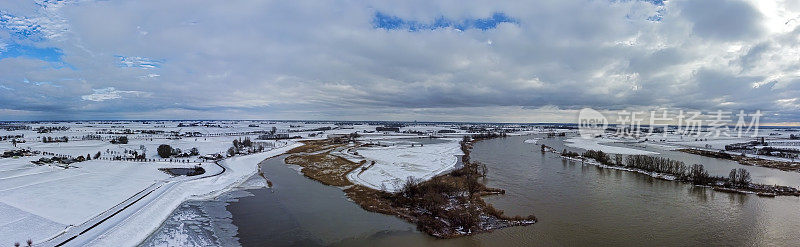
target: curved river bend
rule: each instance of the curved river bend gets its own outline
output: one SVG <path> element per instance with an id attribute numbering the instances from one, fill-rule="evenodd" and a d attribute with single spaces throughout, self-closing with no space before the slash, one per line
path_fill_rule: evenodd
<path id="1" fill-rule="evenodd" d="M 533 212 L 540 220 L 532 226 L 506 228 L 487 233 L 454 239 L 436 239 L 414 230 L 414 226 L 395 217 L 367 212 L 348 200 L 340 189 L 323 185 L 304 177 L 284 163 L 282 157 L 267 160 L 261 164 L 263 172 L 274 184 L 273 189 L 248 190 L 252 195 L 228 201 L 227 209 L 231 214 L 232 224 L 238 227 L 239 242 L 245 246 L 314 246 L 529 246 L 598 245 L 734 245 L 738 246 L 793 245 L 800 243 L 800 197 L 763 198 L 753 195 L 723 193 L 678 182 L 660 180 L 636 173 L 607 169 L 565 161 L 555 154 L 540 152 L 538 145 L 523 143 L 534 136 L 514 136 L 483 141 L 476 144 L 472 152 L 472 159 L 488 164 L 488 173 L 485 184 L 508 191 L 505 195 L 487 197 L 486 201 L 512 215 L 527 215 Z M 671 151 L 657 150 L 665 156 L 691 164 L 702 163 L 716 175 L 726 175 L 729 169 L 743 167 L 735 163 Z M 782 183 L 793 186 L 800 184 L 800 174 L 744 166 L 753 173 L 755 182 Z M 546 139 L 538 141 L 559 150 L 564 148 L 562 139 Z"/>

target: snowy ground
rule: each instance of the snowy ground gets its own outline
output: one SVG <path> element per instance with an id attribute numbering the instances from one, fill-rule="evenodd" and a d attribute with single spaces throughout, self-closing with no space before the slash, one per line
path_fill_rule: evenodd
<path id="1" fill-rule="evenodd" d="M 613 154 L 636 155 L 645 155 L 658 154 L 653 152 L 635 149 L 631 148 L 611 146 L 600 144 L 602 143 L 613 142 L 614 140 L 602 138 L 594 138 L 590 139 L 578 138 L 572 138 L 565 140 L 565 145 L 571 147 L 579 148 L 589 150 L 597 150 Z"/>
<path id="2" fill-rule="evenodd" d="M 364 185 L 371 188 L 380 189 L 384 188 L 389 191 L 397 191 L 408 177 L 412 177 L 419 180 L 426 180 L 450 170 L 454 168 L 457 162 L 458 155 L 463 155 L 457 139 L 450 139 L 448 142 L 439 144 L 417 145 L 413 147 L 409 145 L 401 145 L 385 147 L 371 147 L 358 150 L 358 154 L 363 157 L 368 161 L 368 165 L 375 160 L 375 165 L 369 166 L 367 170 L 357 169 L 348 174 L 348 179 L 355 183 Z"/>
<path id="3" fill-rule="evenodd" d="M 145 239 L 165 221 L 173 210 L 186 200 L 214 198 L 239 185 L 257 172 L 257 164 L 267 158 L 282 154 L 294 147 L 301 145 L 294 140 L 270 141 L 275 147 L 263 153 L 227 158 L 218 165 L 208 162 L 200 164 L 206 169 L 206 175 L 195 177 L 171 177 L 157 169 L 168 167 L 192 167 L 200 161 L 197 156 L 183 159 L 190 163 L 166 162 L 158 157 L 157 147 L 163 143 L 187 152 L 195 147 L 203 154 L 225 153 L 234 139 L 248 137 L 255 140 L 258 131 L 269 131 L 274 127 L 278 133 L 286 133 L 306 139 L 321 139 L 333 134 L 359 133 L 361 141 L 385 146 L 357 148 L 353 145 L 331 152 L 354 162 L 367 161 L 365 167 L 357 169 L 347 175 L 352 182 L 373 188 L 396 191 L 409 176 L 419 180 L 425 180 L 453 169 L 462 153 L 458 142 L 470 129 L 458 124 L 410 124 L 400 128 L 400 132 L 375 132 L 376 127 L 384 124 L 358 124 L 255 121 L 200 121 L 188 122 L 158 121 L 136 122 L 132 121 L 94 122 L 82 122 L 20 123 L 34 128 L 42 126 L 51 127 L 67 126 L 70 130 L 60 130 L 49 133 L 38 133 L 33 130 L 0 131 L 0 136 L 25 134 L 15 148 L 10 140 L 0 141 L 0 151 L 22 148 L 77 157 L 100 152 L 104 159 L 75 163 L 74 168 L 66 169 L 49 165 L 37 166 L 29 162 L 46 156 L 38 156 L 0 159 L 0 246 L 12 246 L 14 242 L 24 243 L 28 238 L 38 243 L 48 239 L 70 236 L 106 219 L 86 234 L 79 235 L 66 246 L 135 246 Z M 687 146 L 721 148 L 727 144 L 747 141 L 753 138 L 726 138 L 692 139 L 671 135 L 665 138 L 647 140 L 646 145 L 666 148 Z M 579 148 L 601 150 L 608 153 L 631 154 L 656 154 L 648 151 L 606 145 L 602 143 L 629 140 L 611 137 L 587 140 L 578 138 L 568 139 L 566 145 Z M 147 159 L 162 160 L 158 162 L 135 162 L 106 160 L 127 151 L 146 152 Z M 516 132 L 507 134 L 512 135 L 575 131 L 534 127 L 512 126 Z M 129 139 L 129 144 L 110 144 L 109 139 L 121 135 L 126 130 L 133 130 L 134 134 L 125 134 Z M 767 139 L 787 138 L 789 131 L 760 133 Z M 43 143 L 41 138 L 68 136 L 70 141 L 66 143 Z M 82 140 L 89 135 L 100 135 L 102 140 Z M 478 125 L 486 129 L 504 128 L 499 125 Z M 199 133 L 203 137 L 184 137 L 188 133 Z M 529 139 L 524 143 L 535 144 L 537 139 Z M 447 137 L 442 139 L 429 138 L 430 136 Z M 153 129 L 164 133 L 150 133 Z"/>
<path id="4" fill-rule="evenodd" d="M 86 246 L 134 246 L 149 236 L 170 214 L 177 207 L 184 201 L 192 199 L 206 199 L 215 197 L 244 182 L 250 177 L 256 173 L 258 168 L 257 164 L 270 157 L 274 157 L 303 144 L 296 143 L 266 152 L 244 156 L 239 156 L 227 159 L 219 163 L 226 168 L 226 172 L 219 176 L 183 182 L 177 185 L 171 190 L 155 198 L 149 198 L 149 203 L 137 212 L 98 238 L 86 243 Z"/>
<path id="5" fill-rule="evenodd" d="M 139 216 L 150 202 L 160 201 L 162 207 L 151 208 L 161 210 L 172 204 L 178 204 L 191 196 L 218 193 L 241 179 L 254 174 L 258 163 L 267 157 L 278 155 L 297 145 L 294 141 L 267 141 L 280 148 L 264 153 L 232 158 L 221 163 L 227 169 L 222 175 L 197 182 L 195 177 L 172 177 L 157 169 L 183 167 L 190 168 L 200 164 L 207 172 L 199 177 L 223 173 L 223 168 L 211 162 L 200 162 L 197 156 L 180 159 L 192 162 L 141 162 L 109 160 L 112 156 L 123 154 L 125 150 L 145 151 L 148 159 L 164 160 L 157 156 L 157 145 L 167 144 L 186 152 L 196 146 L 201 154 L 224 153 L 234 139 L 248 137 L 255 139 L 257 135 L 245 133 L 261 130 L 268 130 L 273 126 L 278 126 L 283 133 L 292 128 L 289 123 L 275 123 L 254 127 L 247 122 L 213 122 L 220 127 L 175 127 L 179 122 L 154 122 L 150 123 L 121 121 L 113 123 L 85 122 L 25 123 L 33 128 L 41 126 L 70 128 L 46 133 L 38 133 L 34 130 L 0 130 L 0 136 L 25 135 L 15 147 L 9 138 L 0 142 L 0 152 L 23 148 L 41 152 L 47 152 L 75 157 L 101 153 L 103 159 L 73 163 L 71 168 L 66 169 L 53 165 L 35 165 L 30 162 L 53 155 L 42 155 L 0 159 L 0 246 L 12 246 L 16 242 L 24 243 L 29 239 L 44 246 L 53 245 L 78 231 L 88 228 L 109 216 L 114 216 L 85 234 L 81 234 L 69 244 L 75 246 L 94 241 L 92 233 L 99 229 L 124 228 L 129 219 L 121 217 L 128 214 Z M 153 229 L 144 229 L 132 235 L 140 238 L 132 238 L 130 233 L 123 234 L 128 241 L 121 246 L 134 246 L 162 221 L 158 218 L 149 217 Z M 135 130 L 134 134 L 125 134 L 129 139 L 129 144 L 110 144 L 110 137 L 122 136 L 126 129 Z M 64 143 L 43 143 L 40 138 L 67 136 L 71 141 Z M 208 136 L 175 138 L 170 131 L 177 133 L 198 132 Z M 85 136 L 99 134 L 104 140 L 84 140 Z M 310 124 L 303 128 L 331 127 L 331 124 Z M 138 133 L 138 130 L 164 130 L 159 134 Z M 307 136 L 310 132 L 299 132 L 295 135 Z M 124 207 L 136 203 L 131 208 Z M 188 186 L 189 181 L 195 185 Z"/>
<path id="6" fill-rule="evenodd" d="M 0 244 L 10 246 L 15 242 L 23 242 L 29 239 L 39 242 L 63 230 L 70 225 L 77 225 L 110 208 L 159 180 L 169 178 L 167 174 L 156 169 L 160 167 L 176 167 L 165 164 L 153 163 L 90 161 L 77 163 L 75 168 L 65 169 L 53 166 L 39 166 L 31 164 L 30 161 L 39 157 L 26 157 L 15 159 L 0 159 L 0 220 L 0 239 L 4 240 Z"/>
<path id="7" fill-rule="evenodd" d="M 101 154 L 101 158 L 73 164 L 73 168 L 65 169 L 51 165 L 35 165 L 30 162 L 50 155 L 0 159 L 0 245 L 10 245 L 30 239 L 45 246 L 54 245 L 71 238 L 66 246 L 136 246 L 159 226 L 178 205 L 187 200 L 216 197 L 241 183 L 257 172 L 257 164 L 267 158 L 282 154 L 294 147 L 301 145 L 294 140 L 282 141 L 267 141 L 275 146 L 263 153 L 227 158 L 218 165 L 210 162 L 201 163 L 207 174 L 195 177 L 171 177 L 157 169 L 173 167 L 192 167 L 200 163 L 198 156 L 178 159 L 188 162 L 172 162 L 157 155 L 157 146 L 166 144 L 186 152 L 196 147 L 200 154 L 224 154 L 234 139 L 249 137 L 253 141 L 260 133 L 273 130 L 306 139 L 320 139 L 332 134 L 360 133 L 362 140 L 389 146 L 356 149 L 351 146 L 333 153 L 353 161 L 375 161 L 375 165 L 350 175 L 353 181 L 375 188 L 386 187 L 392 190 L 409 176 L 423 180 L 441 174 L 453 168 L 461 151 L 457 141 L 470 132 L 458 124 L 410 124 L 400 128 L 400 132 L 376 132 L 376 127 L 384 124 L 355 124 L 322 122 L 235 121 L 85 121 L 81 122 L 43 122 L 1 123 L 5 125 L 26 125 L 32 129 L 14 130 L 0 129 L 0 136 L 25 135 L 14 146 L 10 138 L 0 141 L 0 151 L 27 149 L 73 157 Z M 138 162 L 111 160 L 114 156 L 123 156 L 130 151 L 146 154 L 146 158 L 155 162 Z M 69 137 L 69 143 L 44 143 L 42 138 Z M 128 144 L 113 144 L 109 141 L 118 136 L 128 136 Z M 36 132 L 37 127 L 57 128 L 68 127 L 43 133 Z M 540 132 L 540 128 L 514 126 L 518 130 Z M 428 136 L 449 136 L 445 144 Z M 482 125 L 482 128 L 493 129 L 503 127 Z"/>

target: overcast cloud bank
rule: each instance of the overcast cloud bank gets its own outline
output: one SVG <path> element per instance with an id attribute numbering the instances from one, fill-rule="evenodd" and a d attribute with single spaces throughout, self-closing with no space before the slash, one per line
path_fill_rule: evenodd
<path id="1" fill-rule="evenodd" d="M 415 120 L 518 122 L 574 121 L 576 109 L 646 109 L 665 107 L 688 109 L 764 111 L 763 123 L 800 121 L 800 1 L 713 0 L 699 1 L 637 1 L 582 0 L 485 3 L 457 1 L 414 1 L 392 2 L 339 1 L 323 3 L 308 1 L 42 1 L 13 0 L 0 2 L 0 120 L 62 119 L 175 119 L 221 118 L 230 119 Z"/>

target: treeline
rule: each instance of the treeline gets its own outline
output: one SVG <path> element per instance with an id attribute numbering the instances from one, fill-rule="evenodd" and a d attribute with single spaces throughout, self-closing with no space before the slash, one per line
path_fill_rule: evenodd
<path id="1" fill-rule="evenodd" d="M 800 151 L 793 149 L 785 148 L 781 148 L 771 147 L 767 146 L 760 149 L 758 149 L 756 153 L 760 155 L 766 155 L 785 158 L 792 159 L 797 159 L 800 153 Z"/>
<path id="2" fill-rule="evenodd" d="M 3 135 L 5 136 L 0 136 L 0 141 L 3 141 L 11 139 L 24 138 L 24 135 Z"/>
<path id="3" fill-rule="evenodd" d="M 568 151 L 567 149 L 563 149 L 562 153 L 560 154 L 563 156 L 574 158 L 576 158 L 580 156 L 580 154 L 576 152 Z M 547 150 L 548 146 L 547 146 L 543 144 L 541 146 L 541 151 L 544 152 Z"/>
<path id="4" fill-rule="evenodd" d="M 481 133 L 463 136 L 462 141 L 463 142 L 468 142 L 472 140 L 488 139 L 493 138 L 502 137 L 506 137 L 507 135 L 506 133 L 488 132 L 481 132 Z"/>
<path id="5" fill-rule="evenodd" d="M 179 148 L 173 148 L 169 145 L 165 144 L 162 144 L 158 146 L 157 151 L 158 155 L 163 158 L 169 158 L 173 156 L 183 158 L 183 157 L 187 157 L 199 155 L 199 150 L 195 147 L 191 148 L 188 152 L 184 152 Z"/>
<path id="6" fill-rule="evenodd" d="M 119 136 L 117 137 L 113 137 L 110 141 L 110 143 L 115 144 L 127 144 L 128 142 L 129 141 L 127 136 Z"/>
<path id="7" fill-rule="evenodd" d="M 45 143 L 64 142 L 68 142 L 69 140 L 70 139 L 66 136 L 60 137 L 53 137 L 47 136 L 49 137 L 42 137 L 42 142 Z"/>
<path id="8" fill-rule="evenodd" d="M 712 176 L 705 170 L 703 165 L 699 164 L 694 164 L 688 167 L 684 162 L 662 157 L 658 157 L 643 155 L 629 155 L 625 157 L 622 155 L 617 155 L 611 156 L 601 151 L 589 150 L 581 156 L 593 159 L 604 165 L 636 169 L 644 171 L 670 175 L 675 177 L 678 181 L 687 181 L 699 185 L 717 185 L 721 184 L 727 187 L 749 187 L 751 184 L 751 177 L 749 171 L 742 168 L 730 170 L 730 177 Z"/>
<path id="9" fill-rule="evenodd" d="M 48 133 L 56 131 L 65 131 L 70 129 L 70 127 L 64 126 L 41 126 L 34 129 L 37 133 Z"/>
<path id="10" fill-rule="evenodd" d="M 233 145 L 227 151 L 227 155 L 230 157 L 234 156 L 237 154 L 248 154 L 257 153 L 261 152 L 265 150 L 265 146 L 273 146 L 274 144 L 270 142 L 254 142 L 248 137 L 243 138 L 245 139 L 240 138 L 234 139 L 232 142 Z"/>
<path id="11" fill-rule="evenodd" d="M 97 134 L 117 135 L 125 135 L 134 134 L 135 132 L 134 130 L 130 129 L 121 129 L 123 130 L 115 129 L 102 129 L 95 132 Z"/>
<path id="12" fill-rule="evenodd" d="M 104 138 L 100 135 L 90 134 L 89 135 L 85 135 L 81 137 L 81 140 L 101 140 Z"/>
<path id="13" fill-rule="evenodd" d="M 624 158 L 620 155 L 611 156 L 601 151 L 589 150 L 583 154 L 581 158 L 591 158 L 604 165 L 608 166 L 621 167 L 674 176 L 676 181 L 690 182 L 696 185 L 702 185 L 711 187 L 715 190 L 727 192 L 740 193 L 754 193 L 760 196 L 767 196 L 772 197 L 780 195 L 787 196 L 800 196 L 800 190 L 794 187 L 778 185 L 769 185 L 753 183 L 749 171 L 743 168 L 732 169 L 727 177 L 717 176 L 712 176 L 704 169 L 703 165 L 695 164 L 688 166 L 682 162 L 660 157 L 654 157 L 643 155 L 632 155 Z"/>
<path id="14" fill-rule="evenodd" d="M 31 128 L 30 126 L 24 125 L 12 125 L 0 123 L 0 130 L 12 131 L 23 130 L 30 130 Z"/>
<path id="15" fill-rule="evenodd" d="M 729 160 L 733 159 L 733 156 L 723 151 L 711 151 L 699 149 L 684 149 L 682 150 L 687 150 L 689 153 L 696 154 L 708 157 L 723 159 L 729 159 Z M 726 146 L 727 150 L 728 146 Z"/>

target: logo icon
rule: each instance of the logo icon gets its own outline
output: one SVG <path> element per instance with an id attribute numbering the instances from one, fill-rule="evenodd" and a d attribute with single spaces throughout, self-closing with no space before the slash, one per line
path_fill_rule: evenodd
<path id="1" fill-rule="evenodd" d="M 606 117 L 601 113 L 593 109 L 589 108 L 585 108 L 580 110 L 578 117 L 578 127 L 579 133 L 581 137 L 586 139 L 590 139 L 603 134 L 609 123 Z"/>

